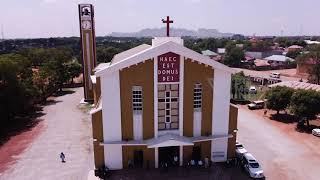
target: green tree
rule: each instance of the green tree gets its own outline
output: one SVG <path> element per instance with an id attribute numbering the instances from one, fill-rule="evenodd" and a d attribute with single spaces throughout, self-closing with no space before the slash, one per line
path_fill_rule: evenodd
<path id="1" fill-rule="evenodd" d="M 302 53 L 299 51 L 290 51 L 285 55 L 288 57 L 293 58 L 291 59 L 295 59 Z"/>
<path id="2" fill-rule="evenodd" d="M 287 87 L 281 86 L 278 86 L 271 88 L 267 93 L 266 97 L 267 101 L 266 105 L 268 109 L 276 110 L 277 112 L 278 115 L 279 113 L 279 111 L 284 110 L 288 107 L 290 103 L 290 99 L 293 93 L 293 89 Z"/>
<path id="3" fill-rule="evenodd" d="M 243 71 L 240 72 L 232 75 L 231 84 L 231 91 L 233 99 L 242 100 L 244 100 L 244 95 L 247 88 L 247 80 L 245 76 Z"/>
<path id="4" fill-rule="evenodd" d="M 307 125 L 309 129 L 309 120 L 313 119 L 316 115 L 320 113 L 320 93 L 316 91 L 312 90 L 304 90 L 300 89 L 293 93 L 293 94 L 290 101 L 291 109 L 292 113 L 300 119 L 305 118 L 307 121 Z"/>
<path id="5" fill-rule="evenodd" d="M 74 83 L 74 78 L 78 77 L 81 74 L 82 68 L 81 64 L 80 64 L 75 60 L 72 61 L 66 64 L 68 69 L 68 71 L 70 75 L 72 84 Z"/>
<path id="6" fill-rule="evenodd" d="M 106 62 L 110 62 L 114 56 L 115 55 L 123 51 L 121 49 L 110 46 L 111 47 L 98 47 L 97 50 L 97 62 L 102 63 Z"/>
<path id="7" fill-rule="evenodd" d="M 48 52 L 47 54 L 47 50 L 43 48 L 29 48 L 21 51 L 20 54 L 28 59 L 29 59 L 32 64 L 32 66 L 36 67 L 40 66 L 46 61 L 50 58 Z"/>
<path id="8" fill-rule="evenodd" d="M 43 78 L 47 79 L 48 83 L 49 83 L 49 87 L 62 91 L 63 84 L 68 82 L 71 78 L 71 75 L 69 71 L 68 64 L 72 59 L 72 53 L 70 49 L 68 48 L 52 48 L 47 50 L 47 52 L 50 56 L 50 58 L 45 62 L 43 64 L 40 69 L 40 73 Z"/>
<path id="9" fill-rule="evenodd" d="M 314 45 L 316 46 L 312 46 L 309 50 L 309 53 L 305 53 L 298 56 L 297 59 L 298 63 L 305 63 L 309 61 L 309 62 L 311 61 L 315 63 L 309 71 L 309 81 L 312 83 L 320 84 L 320 45 Z"/>
<path id="10" fill-rule="evenodd" d="M 227 53 L 225 57 L 223 62 L 227 65 L 233 67 L 240 67 L 241 63 L 241 60 L 243 60 L 245 56 L 244 52 L 241 48 L 235 47 L 236 48 L 231 48 L 231 50 L 227 51 Z"/>
<path id="11" fill-rule="evenodd" d="M 31 108 L 32 106 L 31 98 L 36 94 L 35 88 L 33 87 L 32 80 L 32 72 L 31 67 L 28 62 L 27 59 L 17 54 L 7 54 L 0 56 L 0 100 L 1 98 L 0 105 L 0 111 L 1 115 L 6 122 L 11 119 L 16 115 L 28 112 L 27 110 Z"/>

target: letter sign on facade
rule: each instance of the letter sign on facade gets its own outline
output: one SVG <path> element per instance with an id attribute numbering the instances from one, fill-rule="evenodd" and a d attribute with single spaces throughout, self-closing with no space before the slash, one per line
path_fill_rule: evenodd
<path id="1" fill-rule="evenodd" d="M 166 83 L 179 82 L 180 64 L 180 55 L 170 52 L 158 56 L 158 83 Z"/>

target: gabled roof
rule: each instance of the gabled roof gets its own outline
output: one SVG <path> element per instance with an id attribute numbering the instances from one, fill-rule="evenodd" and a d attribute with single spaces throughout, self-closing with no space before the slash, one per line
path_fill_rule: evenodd
<path id="1" fill-rule="evenodd" d="M 110 65 L 110 61 L 109 63 L 103 63 L 97 64 L 99 65 L 95 67 L 94 70 L 96 72 L 109 66 Z"/>
<path id="2" fill-rule="evenodd" d="M 140 45 L 136 47 L 132 48 L 128 50 L 115 55 L 112 60 L 111 63 L 115 63 L 120 62 L 120 61 L 125 59 L 133 55 L 138 53 L 151 47 L 151 46 L 147 44 L 143 44 L 141 45 Z"/>
<path id="3" fill-rule="evenodd" d="M 283 62 L 290 61 L 294 61 L 294 59 L 281 55 L 274 55 L 264 58 L 265 60 L 269 60 Z"/>
<path id="4" fill-rule="evenodd" d="M 214 61 L 208 57 L 198 53 L 181 45 L 171 41 L 163 43 L 157 46 L 151 46 L 148 48 L 137 53 L 127 57 L 126 55 L 124 59 L 119 59 L 119 60 L 110 64 L 110 66 L 106 67 L 105 68 L 100 70 L 95 73 L 98 77 L 105 73 L 109 72 L 113 72 L 133 65 L 137 64 L 146 60 L 151 59 L 168 52 L 172 52 L 199 62 L 207 65 L 212 67 L 213 68 L 225 71 L 231 73 L 235 72 L 232 69 L 225 65 L 218 62 Z"/>
<path id="5" fill-rule="evenodd" d="M 287 48 L 291 49 L 302 49 L 304 47 L 297 45 L 292 45 Z"/>
<path id="6" fill-rule="evenodd" d="M 208 50 L 204 50 L 203 52 L 202 50 L 202 55 L 209 56 L 217 56 L 220 55 L 212 51 Z"/>
<path id="7" fill-rule="evenodd" d="M 194 145 L 194 144 L 191 139 L 183 136 L 179 136 L 174 134 L 165 134 L 167 135 L 160 136 L 160 137 L 149 140 L 147 148 L 163 147 L 178 146 L 183 146 Z"/>
<path id="8" fill-rule="evenodd" d="M 278 83 L 274 84 L 268 86 L 271 87 L 280 86 L 284 86 L 295 89 L 303 89 L 308 90 L 312 89 L 310 90 L 320 91 L 320 85 L 303 82 L 295 81 L 285 81 L 283 82 Z"/>

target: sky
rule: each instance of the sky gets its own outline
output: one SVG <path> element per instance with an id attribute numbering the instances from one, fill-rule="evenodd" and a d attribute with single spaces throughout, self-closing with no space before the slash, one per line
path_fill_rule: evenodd
<path id="1" fill-rule="evenodd" d="M 222 32 L 238 33 L 246 35 L 281 35 L 281 30 L 283 35 L 320 35 L 320 15 L 319 10 L 320 4 L 320 0 L 1 0 L 1 8 L 0 24 L 5 38 L 38 38 L 79 36 L 78 3 L 89 3 L 93 4 L 95 9 L 96 36 L 104 36 L 112 32 L 133 32 L 138 31 L 144 28 L 158 28 L 166 26 L 160 20 L 168 15 L 175 21 L 170 27 L 191 29 L 195 30 L 199 28 L 217 29 Z"/>

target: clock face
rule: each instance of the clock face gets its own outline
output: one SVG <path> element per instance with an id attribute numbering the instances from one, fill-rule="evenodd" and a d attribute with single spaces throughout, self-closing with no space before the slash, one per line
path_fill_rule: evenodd
<path id="1" fill-rule="evenodd" d="M 82 28 L 85 29 L 91 29 L 91 22 L 89 21 L 82 21 Z"/>

